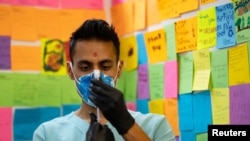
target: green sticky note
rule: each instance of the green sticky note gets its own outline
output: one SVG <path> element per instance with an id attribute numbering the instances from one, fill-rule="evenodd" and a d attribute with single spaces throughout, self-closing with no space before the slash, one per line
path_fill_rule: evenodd
<path id="1" fill-rule="evenodd" d="M 126 78 L 125 80 L 126 76 L 126 70 L 122 70 L 122 72 L 119 78 L 117 78 L 116 84 L 116 88 L 120 90 L 121 92 L 125 93 L 125 82 Z"/>
<path id="2" fill-rule="evenodd" d="M 227 49 L 224 49 L 220 50 L 216 50 L 212 52 L 211 53 L 211 87 L 214 88 L 227 88 L 228 86 L 228 51 Z"/>
<path id="3" fill-rule="evenodd" d="M 77 92 L 77 90 L 74 80 L 72 80 L 68 77 L 70 76 L 61 76 L 60 80 L 62 97 L 62 104 L 81 104 L 82 100 L 80 96 Z"/>
<path id="4" fill-rule="evenodd" d="M 192 92 L 193 76 L 193 57 L 192 53 L 186 53 L 188 54 L 184 54 L 178 55 L 178 63 L 179 73 L 178 71 L 179 75 L 179 94 L 189 93 Z"/>
<path id="5" fill-rule="evenodd" d="M 175 36 L 176 38 L 175 33 L 175 24 L 173 23 L 170 24 L 165 26 L 164 29 L 166 33 L 167 49 L 167 58 L 168 56 L 167 60 L 176 60 L 177 56 L 176 51 L 176 40 Z"/>
<path id="6" fill-rule="evenodd" d="M 13 106 L 13 84 L 14 80 L 13 75 L 12 73 L 5 73 L 1 72 L 0 75 L 0 106 Z"/>
<path id="7" fill-rule="evenodd" d="M 131 70 L 126 72 L 125 85 L 125 100 L 128 101 L 134 101 L 136 100 L 137 92 L 137 69 L 133 70 Z"/>
<path id="8" fill-rule="evenodd" d="M 13 83 L 13 98 L 14 106 L 37 106 L 38 104 L 38 94 L 39 90 L 38 88 L 39 76 L 38 74 L 30 73 L 13 73 L 14 82 Z"/>
<path id="9" fill-rule="evenodd" d="M 207 133 L 199 133 L 201 134 L 196 134 L 196 141 L 208 141 L 208 137 Z"/>
<path id="10" fill-rule="evenodd" d="M 164 64 L 158 63 L 160 64 L 153 64 L 149 65 L 149 83 L 150 95 L 150 99 L 152 100 L 156 99 L 160 99 L 164 97 Z"/>
<path id="11" fill-rule="evenodd" d="M 60 106 L 62 102 L 61 101 L 61 90 L 60 81 L 61 83 L 59 76 L 49 75 L 39 75 L 38 88 L 38 105 L 41 106 Z"/>

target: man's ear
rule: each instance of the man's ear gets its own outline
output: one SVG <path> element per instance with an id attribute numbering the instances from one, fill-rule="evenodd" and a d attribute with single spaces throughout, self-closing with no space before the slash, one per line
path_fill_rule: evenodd
<path id="1" fill-rule="evenodd" d="M 73 65 L 70 61 L 67 61 L 67 72 L 71 80 L 74 80 L 73 71 L 72 69 Z"/>
<path id="2" fill-rule="evenodd" d="M 121 78 L 119 77 L 121 76 L 124 63 L 124 61 L 122 60 L 120 60 L 118 65 L 120 65 L 118 67 L 117 78 Z"/>

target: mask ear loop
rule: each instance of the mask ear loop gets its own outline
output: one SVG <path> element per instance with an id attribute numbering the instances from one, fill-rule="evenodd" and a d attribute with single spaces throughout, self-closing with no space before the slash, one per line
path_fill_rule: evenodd
<path id="1" fill-rule="evenodd" d="M 73 66 L 71 60 L 69 63 L 73 76 L 74 77 L 76 82 L 79 84 L 80 83 L 76 77 L 73 71 Z"/>
<path id="2" fill-rule="evenodd" d="M 113 80 L 114 81 L 116 81 L 117 80 L 118 72 L 120 64 L 120 61 L 118 61 L 117 66 L 116 74 Z M 114 83 L 114 82 L 113 81 L 113 83 Z"/>

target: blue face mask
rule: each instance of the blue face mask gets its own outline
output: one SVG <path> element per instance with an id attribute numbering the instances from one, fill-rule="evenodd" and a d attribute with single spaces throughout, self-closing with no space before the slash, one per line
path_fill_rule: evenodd
<path id="1" fill-rule="evenodd" d="M 76 78 L 74 74 L 74 72 L 73 74 L 75 78 L 76 82 L 77 90 L 83 101 L 90 106 L 95 107 L 97 106 L 89 100 L 89 96 L 91 93 L 90 94 L 89 89 L 91 81 L 91 80 L 95 78 L 100 79 L 106 84 L 114 87 L 115 85 L 115 81 L 112 77 L 102 73 L 98 70 L 94 70 L 93 72 L 85 75 L 83 75 L 77 79 Z M 70 64 L 71 68 L 73 68 L 71 63 Z M 72 70 L 73 73 L 73 69 Z"/>

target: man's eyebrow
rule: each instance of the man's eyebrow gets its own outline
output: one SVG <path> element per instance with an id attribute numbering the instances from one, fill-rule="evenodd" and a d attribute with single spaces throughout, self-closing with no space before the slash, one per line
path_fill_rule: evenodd
<path id="1" fill-rule="evenodd" d="M 77 62 L 78 65 L 87 64 L 87 65 L 91 65 L 92 63 L 89 61 L 85 60 L 81 60 Z"/>
<path id="2" fill-rule="evenodd" d="M 102 60 L 98 63 L 100 64 L 107 63 L 113 63 L 113 60 L 109 59 L 104 59 L 106 60 Z"/>

